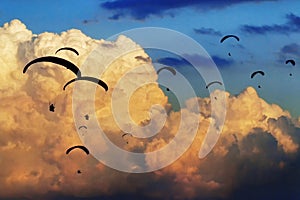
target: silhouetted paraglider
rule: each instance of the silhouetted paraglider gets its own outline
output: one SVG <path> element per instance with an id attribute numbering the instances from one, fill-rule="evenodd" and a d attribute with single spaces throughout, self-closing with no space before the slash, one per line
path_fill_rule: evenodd
<path id="1" fill-rule="evenodd" d="M 99 85 L 100 86 L 102 86 L 105 90 L 106 92 L 108 89 L 108 88 L 107 84 L 103 81 L 99 79 L 92 77 L 86 76 L 82 76 L 84 77 L 78 77 L 74 79 L 71 80 L 64 85 L 63 89 L 64 91 L 66 87 L 70 84 L 76 81 L 83 80 L 90 81 L 88 82 L 93 82 Z"/>
<path id="2" fill-rule="evenodd" d="M 164 67 L 160 68 L 158 71 L 157 69 L 157 74 L 158 74 L 163 70 L 167 70 L 171 72 L 175 77 L 176 73 L 176 70 L 174 68 L 170 67 Z M 168 88 L 165 89 L 168 91 L 170 91 L 170 89 Z"/>
<path id="3" fill-rule="evenodd" d="M 157 74 L 158 74 L 163 70 L 165 69 L 169 71 L 174 75 L 176 75 L 176 70 L 174 68 L 170 67 L 164 67 L 160 68 L 158 71 L 157 69 Z"/>
<path id="4" fill-rule="evenodd" d="M 291 63 L 294 67 L 295 65 L 296 64 L 294 60 L 290 59 L 288 60 L 286 60 L 285 64 Z"/>
<path id="5" fill-rule="evenodd" d="M 140 56 L 136 56 L 135 59 L 140 60 L 146 62 L 150 62 L 150 57 L 144 58 L 146 57 Z"/>
<path id="6" fill-rule="evenodd" d="M 78 130 L 79 128 L 79 130 L 83 128 L 87 129 L 87 127 L 83 125 L 81 126 L 79 126 Z"/>
<path id="7" fill-rule="evenodd" d="M 254 72 L 251 74 L 251 79 L 255 77 L 257 74 L 261 74 L 263 77 L 265 74 L 263 71 L 259 70 Z"/>
<path id="8" fill-rule="evenodd" d="M 68 154 L 75 149 L 80 149 L 86 153 L 88 155 L 89 154 L 89 150 L 84 146 L 80 145 L 76 145 L 76 146 L 71 147 L 66 150 L 66 154 Z M 83 173 L 79 170 L 77 170 L 77 173 L 79 174 Z"/>
<path id="9" fill-rule="evenodd" d="M 295 60 L 291 59 L 287 60 L 286 60 L 285 64 L 289 64 L 290 62 L 294 67 L 296 63 Z M 292 76 L 292 73 L 288 74 L 291 76 Z"/>
<path id="10" fill-rule="evenodd" d="M 226 39 L 231 38 L 231 37 L 236 39 L 238 42 L 240 40 L 238 36 L 230 34 L 231 35 L 227 35 L 221 38 L 220 43 L 223 43 Z"/>
<path id="11" fill-rule="evenodd" d="M 220 43 L 223 43 L 226 39 L 231 38 L 235 38 L 238 42 L 240 40 L 238 36 L 230 34 L 231 35 L 227 35 L 221 38 Z M 228 56 L 231 56 L 231 54 L 229 51 Z"/>
<path id="12" fill-rule="evenodd" d="M 87 114 L 84 116 L 86 120 L 89 120 L 89 115 Z"/>
<path id="13" fill-rule="evenodd" d="M 132 137 L 132 134 L 128 133 L 124 133 L 122 136 L 123 140 L 124 138 L 124 137 L 128 135 Z M 128 141 L 125 142 L 128 144 Z"/>
<path id="14" fill-rule="evenodd" d="M 59 51 L 66 50 L 71 51 L 75 53 L 75 55 L 76 53 L 78 57 L 79 55 L 79 54 L 77 50 L 71 47 L 65 47 L 58 49 L 55 53 L 56 55 Z"/>
<path id="15" fill-rule="evenodd" d="M 222 82 L 218 81 L 213 81 L 209 83 L 206 87 L 208 90 L 208 87 L 212 85 L 213 84 L 219 83 L 217 84 L 222 85 L 223 85 Z"/>
<path id="16" fill-rule="evenodd" d="M 257 74 L 261 74 L 263 77 L 265 74 L 263 71 L 259 70 L 254 72 L 253 72 L 250 77 L 251 77 L 251 79 L 255 77 Z M 258 88 L 261 88 L 260 84 L 259 86 L 258 84 Z"/>
<path id="17" fill-rule="evenodd" d="M 49 103 L 49 111 L 54 112 L 55 110 L 55 106 L 52 102 L 52 104 Z"/>
<path id="18" fill-rule="evenodd" d="M 84 151 L 87 155 L 89 154 L 89 150 L 84 146 L 80 145 L 75 145 L 77 146 L 73 146 L 69 148 L 66 150 L 66 154 L 69 154 L 72 150 L 76 149 L 80 149 Z"/>
<path id="19" fill-rule="evenodd" d="M 23 73 L 26 73 L 27 69 L 32 65 L 36 63 L 43 62 L 48 62 L 56 64 L 63 66 L 73 72 L 77 77 L 81 77 L 81 72 L 77 66 L 69 61 L 62 58 L 51 56 L 47 56 L 43 57 L 37 58 L 31 61 L 27 64 L 25 66 L 23 70 Z"/>

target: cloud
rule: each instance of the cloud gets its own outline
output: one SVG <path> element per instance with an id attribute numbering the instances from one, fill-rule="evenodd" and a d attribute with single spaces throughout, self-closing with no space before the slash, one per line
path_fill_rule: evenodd
<path id="1" fill-rule="evenodd" d="M 116 13 L 112 16 L 117 16 L 118 20 L 120 16 L 126 16 L 124 15 L 130 16 L 134 19 L 140 20 L 144 20 L 152 15 L 161 16 L 165 15 L 174 16 L 174 13 L 171 13 L 172 10 L 177 9 L 188 7 L 191 7 L 205 11 L 209 9 L 220 9 L 228 7 L 232 5 L 237 4 L 248 2 L 252 2 L 249 0 L 236 0 L 228 2 L 222 1 L 210 1 L 194 0 L 186 2 L 179 0 L 172 1 L 172 5 L 168 0 L 148 0 L 144 1 L 132 0 L 127 1 L 123 0 L 116 0 L 112 1 L 108 1 L 101 3 L 101 7 L 112 11 Z M 116 17 L 109 17 L 115 19 Z"/>
<path id="2" fill-rule="evenodd" d="M 205 35 L 220 36 L 222 36 L 222 33 L 219 31 L 217 31 L 212 28 L 205 28 L 204 27 L 197 29 L 195 27 L 194 31 L 195 33 Z"/>
<path id="3" fill-rule="evenodd" d="M 171 57 L 162 57 L 164 58 L 160 58 L 156 61 L 159 63 L 160 63 L 164 65 L 176 67 L 185 66 L 187 66 L 191 64 L 185 60 L 186 59 Z"/>
<path id="4" fill-rule="evenodd" d="M 118 20 L 125 15 L 121 13 L 117 13 L 119 14 L 115 14 L 109 17 L 108 19 L 113 20 Z"/>
<path id="5" fill-rule="evenodd" d="M 278 60 L 277 58 L 278 63 L 282 66 L 286 66 L 284 65 L 286 61 L 287 60 L 291 59 L 293 60 L 297 63 L 297 59 L 300 58 L 300 45 L 296 43 L 292 43 L 285 45 L 281 48 L 277 54 L 278 56 Z"/>
<path id="6" fill-rule="evenodd" d="M 243 25 L 241 28 L 242 31 L 246 33 L 255 34 L 264 34 L 271 33 L 286 34 L 295 33 L 299 32 L 300 28 L 300 17 L 292 13 L 288 14 L 284 17 L 287 19 L 287 22 L 283 24 L 264 25 L 260 26 L 248 25 Z"/>
<path id="7" fill-rule="evenodd" d="M 212 58 L 215 63 L 218 67 L 227 67 L 233 64 L 234 62 L 233 60 L 225 59 L 218 56 L 212 56 Z"/>
<path id="8" fill-rule="evenodd" d="M 296 43 L 294 43 L 286 45 L 281 48 L 281 53 L 294 55 L 295 56 L 299 56 L 300 54 L 300 45 Z"/>
<path id="9" fill-rule="evenodd" d="M 182 111 L 192 117 L 181 120 L 182 113 L 169 110 L 165 126 L 157 136 L 146 140 L 131 139 L 128 144 L 121 138 L 122 132 L 115 122 L 111 108 L 111 95 L 119 80 L 129 71 L 131 72 L 118 89 L 120 97 L 127 95 L 126 88 L 130 88 L 141 83 L 145 80 L 156 80 L 157 76 L 149 61 L 135 58 L 149 58 L 141 47 L 126 36 L 120 36 L 116 41 L 110 42 L 89 38 L 78 30 L 71 30 L 58 34 L 51 33 L 33 34 L 19 20 L 14 20 L 0 28 L 0 53 L 1 63 L 0 108 L 1 112 L 0 119 L 0 182 L 1 188 L 0 199 L 120 199 L 142 198 L 147 199 L 227 199 L 241 198 L 260 199 L 274 199 L 284 197 L 297 198 L 299 193 L 300 156 L 299 152 L 300 136 L 300 121 L 292 118 L 289 113 L 277 105 L 268 103 L 259 97 L 255 89 L 250 86 L 236 96 L 226 92 L 227 110 L 226 121 L 219 140 L 211 153 L 203 159 L 198 159 L 198 153 L 209 124 L 218 118 L 218 112 L 211 113 L 211 98 L 192 98 L 187 100 Z M 183 123 L 188 134 L 196 108 L 200 107 L 199 126 L 196 138 L 186 153 L 170 166 L 151 173 L 139 174 L 132 174 L 120 172 L 105 166 L 94 158 L 80 151 L 73 151 L 66 156 L 65 151 L 71 146 L 82 143 L 77 134 L 72 111 L 72 89 L 62 90 L 63 83 L 74 76 L 62 67 L 47 63 L 35 64 L 26 74 L 22 74 L 23 66 L 34 58 L 47 55 L 54 55 L 55 51 L 64 46 L 71 46 L 80 52 L 79 57 L 71 52 L 62 51 L 55 55 L 63 57 L 82 67 L 90 54 L 96 47 L 101 59 L 92 60 L 87 64 L 100 62 L 104 63 L 109 61 L 109 56 L 113 57 L 126 50 L 134 50 L 120 57 L 108 67 L 102 77 L 112 89 L 105 93 L 102 88 L 96 88 L 96 116 L 108 137 L 117 145 L 128 150 L 148 151 L 158 149 L 169 143 L 177 133 L 179 124 Z M 132 119 L 140 124 L 149 121 L 148 109 L 155 103 L 167 108 L 167 98 L 156 84 L 144 85 L 131 96 L 129 108 Z M 52 113 L 48 111 L 49 100 L 56 102 L 56 111 Z M 85 115 L 88 110 L 86 104 L 79 107 Z M 155 164 L 154 160 L 145 158 L 148 164 Z M 92 129 L 87 122 L 82 115 L 82 122 Z M 123 107 L 125 102 L 120 101 L 116 106 Z M 153 118 L 154 122 L 158 122 L 160 118 Z M 75 173 L 79 168 L 83 174 Z M 216 91 L 210 95 L 215 95 L 220 91 Z M 139 68 L 142 63 L 146 67 Z M 133 69 L 139 70 L 137 75 Z"/>

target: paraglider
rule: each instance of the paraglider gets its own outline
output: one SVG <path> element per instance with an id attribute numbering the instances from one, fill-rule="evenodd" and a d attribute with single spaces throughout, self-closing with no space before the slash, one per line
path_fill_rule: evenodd
<path id="1" fill-rule="evenodd" d="M 77 77 L 81 77 L 81 72 L 77 66 L 69 61 L 62 58 L 51 56 L 47 56 L 43 57 L 37 58 L 26 64 L 23 70 L 23 73 L 26 73 L 27 69 L 32 65 L 36 63 L 43 62 L 49 62 L 63 66 L 73 72 Z"/>
<path id="2" fill-rule="evenodd" d="M 89 115 L 87 114 L 84 116 L 86 120 L 89 120 Z"/>
<path id="3" fill-rule="evenodd" d="M 286 60 L 285 64 L 291 63 L 294 67 L 295 65 L 296 64 L 294 60 L 290 59 L 288 60 Z"/>
<path id="4" fill-rule="evenodd" d="M 158 71 L 157 69 L 157 74 L 158 74 L 163 70 L 165 69 L 169 71 L 174 75 L 176 75 L 176 70 L 174 68 L 170 67 L 164 67 L 160 68 Z"/>
<path id="5" fill-rule="evenodd" d="M 285 64 L 291 63 L 294 67 L 295 65 L 296 64 L 294 60 L 290 59 L 288 60 L 286 60 Z M 292 76 L 292 73 L 288 74 L 291 76 Z"/>
<path id="6" fill-rule="evenodd" d="M 257 74 L 261 74 L 263 77 L 265 74 L 263 71 L 259 70 L 254 72 L 251 74 L 251 79 L 255 77 Z M 258 84 L 258 88 L 261 88 L 260 84 L 259 86 Z"/>
<path id="7" fill-rule="evenodd" d="M 70 147 L 70 148 L 66 150 L 66 154 L 69 154 L 72 150 L 76 149 L 80 149 L 84 151 L 87 155 L 89 154 L 89 150 L 84 146 L 80 145 L 75 145 L 77 146 Z M 83 173 L 79 170 L 77 170 L 77 172 L 78 174 Z"/>
<path id="8" fill-rule="evenodd" d="M 83 128 L 87 129 L 87 127 L 83 125 L 81 127 L 80 125 L 78 129 L 81 130 L 79 129 Z"/>
<path id="9" fill-rule="evenodd" d="M 221 38 L 220 43 L 222 43 L 227 39 L 231 37 L 235 38 L 238 42 L 239 41 L 239 37 L 235 35 L 229 34 L 231 35 L 227 35 Z"/>
<path id="10" fill-rule="evenodd" d="M 77 146 L 70 147 L 70 148 L 66 150 L 66 154 L 69 154 L 72 150 L 76 149 L 80 149 L 84 151 L 87 155 L 89 154 L 89 150 L 84 146 L 80 145 L 75 145 Z"/>
<path id="11" fill-rule="evenodd" d="M 146 57 L 140 56 L 136 56 L 135 59 L 140 60 L 146 62 L 150 62 L 150 57 L 144 58 Z"/>
<path id="12" fill-rule="evenodd" d="M 208 90 L 208 87 L 212 85 L 213 84 L 219 83 L 217 84 L 222 85 L 223 85 L 222 82 L 218 81 L 213 81 L 209 83 L 206 87 Z"/>
<path id="13" fill-rule="evenodd" d="M 123 140 L 125 136 L 128 135 L 132 137 L 132 134 L 128 133 L 124 133 L 122 136 Z M 128 144 L 128 141 L 125 142 Z"/>
<path id="14" fill-rule="evenodd" d="M 237 39 L 235 40 L 239 41 L 239 37 L 235 35 L 229 34 L 231 35 L 227 35 L 221 38 L 220 43 L 223 43 L 226 39 L 231 38 L 231 37 Z M 229 51 L 228 56 L 231 56 L 231 54 Z"/>
<path id="15" fill-rule="evenodd" d="M 74 79 L 71 80 L 64 85 L 63 89 L 64 91 L 66 87 L 73 82 L 81 80 L 84 80 L 96 83 L 97 84 L 100 86 L 102 86 L 105 90 L 106 92 L 108 89 L 108 88 L 107 84 L 103 81 L 99 79 L 92 77 L 86 76 L 82 76 L 84 77 L 78 77 Z"/>
<path id="16" fill-rule="evenodd" d="M 251 79 L 255 77 L 254 76 L 258 75 L 256 74 L 261 74 L 263 77 L 265 74 L 263 71 L 259 70 L 254 72 L 251 74 Z"/>
<path id="17" fill-rule="evenodd" d="M 52 102 L 52 104 L 49 103 L 49 111 L 54 112 L 55 110 L 55 106 Z"/>
<path id="18" fill-rule="evenodd" d="M 55 53 L 56 55 L 59 51 L 64 50 L 66 50 L 74 52 L 74 53 L 78 55 L 76 56 L 79 56 L 79 54 L 77 50 L 71 47 L 65 47 L 58 49 Z"/>
<path id="19" fill-rule="evenodd" d="M 158 74 L 163 70 L 165 69 L 169 71 L 175 76 L 176 74 L 176 70 L 174 68 L 170 67 L 164 67 L 160 68 L 158 71 L 157 69 L 157 74 Z M 168 91 L 170 91 L 170 89 L 168 88 L 165 89 Z"/>

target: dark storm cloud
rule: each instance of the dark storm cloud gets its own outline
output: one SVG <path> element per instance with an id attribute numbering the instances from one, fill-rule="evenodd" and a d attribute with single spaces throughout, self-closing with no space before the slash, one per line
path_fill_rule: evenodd
<path id="1" fill-rule="evenodd" d="M 185 1 L 179 0 L 174 0 L 170 2 L 169 0 L 146 0 L 142 1 L 138 0 L 115 0 L 113 1 L 108 1 L 101 3 L 101 7 L 102 7 L 108 10 L 114 11 L 116 15 L 122 13 L 122 14 L 130 16 L 135 19 L 141 20 L 145 19 L 151 15 L 163 16 L 164 15 L 170 15 L 169 11 L 173 9 L 188 7 L 192 7 L 198 9 L 200 9 L 204 11 L 210 9 L 221 9 L 230 6 L 234 4 L 238 4 L 246 2 L 253 2 L 250 0 L 236 0 L 226 1 L 216 0 L 212 1 L 194 0 L 189 0 Z"/>
<path id="2" fill-rule="evenodd" d="M 255 34 L 264 34 L 271 33 L 288 34 L 298 32 L 300 31 L 300 17 L 290 13 L 285 16 L 287 20 L 286 23 L 282 24 L 262 25 L 263 26 L 244 25 L 241 28 L 242 31 L 246 33 Z"/>
<path id="3" fill-rule="evenodd" d="M 195 33 L 205 35 L 220 36 L 222 36 L 222 33 L 219 31 L 214 30 L 213 28 L 208 28 L 202 27 L 198 29 L 195 28 L 194 31 Z"/>

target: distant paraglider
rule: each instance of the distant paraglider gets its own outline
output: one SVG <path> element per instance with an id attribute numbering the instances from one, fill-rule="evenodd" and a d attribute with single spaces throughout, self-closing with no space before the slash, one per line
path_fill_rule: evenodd
<path id="1" fill-rule="evenodd" d="M 70 147 L 70 148 L 66 150 L 66 154 L 69 154 L 72 150 L 76 149 L 80 149 L 86 153 L 88 155 L 89 154 L 89 150 L 84 146 L 80 145 L 75 145 L 77 146 Z M 81 170 L 77 170 L 77 173 L 80 174 L 82 173 Z"/>
<path id="2" fill-rule="evenodd" d="M 235 38 L 238 42 L 240 40 L 238 36 L 230 34 L 231 35 L 227 35 L 221 38 L 220 43 L 223 43 L 226 39 L 231 38 Z M 228 56 L 231 56 L 231 54 L 229 51 Z"/>
<path id="3" fill-rule="evenodd" d="M 86 120 L 89 120 L 89 115 L 87 114 L 84 116 Z"/>
<path id="4" fill-rule="evenodd" d="M 128 135 L 132 137 L 132 134 L 128 133 L 124 133 L 122 136 L 123 140 L 124 138 L 124 137 Z M 128 141 L 125 142 L 128 144 Z"/>
<path id="5" fill-rule="evenodd" d="M 289 64 L 290 62 L 294 67 L 296 63 L 295 60 L 291 59 L 287 60 L 286 60 L 285 64 Z M 291 76 L 292 76 L 292 73 L 288 74 Z"/>
<path id="6" fill-rule="evenodd" d="M 296 64 L 294 60 L 290 59 L 288 60 L 286 60 L 285 64 L 291 63 L 294 67 L 295 65 Z"/>
<path id="7" fill-rule="evenodd" d="M 66 154 L 69 154 L 72 150 L 76 149 L 80 149 L 84 151 L 87 155 L 89 154 L 89 150 L 84 146 L 80 145 L 75 145 L 77 146 L 70 147 L 70 148 L 66 150 Z"/>
<path id="8" fill-rule="evenodd" d="M 259 70 L 254 72 L 253 72 L 250 77 L 251 77 L 252 80 L 257 74 L 261 74 L 263 77 L 265 74 L 263 71 Z M 258 88 L 261 88 L 260 84 L 259 86 L 258 84 Z"/>
<path id="9" fill-rule="evenodd" d="M 55 53 L 56 55 L 59 51 L 66 50 L 74 52 L 78 57 L 79 55 L 79 54 L 77 50 L 71 47 L 65 47 L 58 49 Z"/>
<path id="10" fill-rule="evenodd" d="M 170 67 L 164 67 L 160 68 L 158 71 L 157 69 L 157 74 L 158 74 L 163 70 L 165 70 L 163 69 L 170 71 L 175 77 L 176 73 L 176 70 L 174 68 Z M 168 91 L 170 91 L 170 89 L 168 88 L 165 89 Z"/>
<path id="11" fill-rule="evenodd" d="M 254 72 L 251 74 L 251 79 L 255 77 L 257 74 L 261 74 L 263 77 L 265 74 L 263 71 L 259 70 Z"/>
<path id="12" fill-rule="evenodd" d="M 165 69 L 169 71 L 175 76 L 176 74 L 176 70 L 174 68 L 170 67 L 164 67 L 160 68 L 158 71 L 157 69 L 157 74 L 158 74 L 163 70 Z"/>
<path id="13" fill-rule="evenodd" d="M 136 56 L 135 59 L 140 60 L 146 62 L 150 62 L 151 61 L 150 57 L 144 58 L 146 57 L 140 56 Z"/>
<path id="14" fill-rule="evenodd" d="M 87 129 L 87 127 L 83 125 L 81 126 L 79 126 L 78 130 L 79 128 L 79 130 L 83 128 Z"/>
<path id="15" fill-rule="evenodd" d="M 227 39 L 232 37 L 236 39 L 238 42 L 240 40 L 238 36 L 230 34 L 231 35 L 227 35 L 221 38 L 220 43 L 222 43 Z"/>
<path id="16" fill-rule="evenodd" d="M 55 110 L 55 106 L 52 102 L 52 104 L 49 103 L 49 111 L 54 112 Z"/>
<path id="17" fill-rule="evenodd" d="M 208 90 L 208 87 L 212 85 L 213 84 L 219 83 L 217 84 L 222 85 L 223 85 L 222 82 L 218 81 L 213 81 L 209 83 L 206 87 Z"/>
<path id="18" fill-rule="evenodd" d="M 43 62 L 49 62 L 63 66 L 73 72 L 77 77 L 81 77 L 81 72 L 77 66 L 69 61 L 62 58 L 51 56 L 47 56 L 43 57 L 37 58 L 33 60 L 24 66 L 23 73 L 26 73 L 27 69 L 32 65 L 36 63 Z"/>
<path id="19" fill-rule="evenodd" d="M 63 89 L 64 91 L 66 87 L 70 84 L 76 81 L 83 80 L 90 81 L 88 82 L 93 82 L 103 87 L 107 92 L 108 88 L 107 84 L 103 81 L 99 79 L 92 77 L 86 76 L 82 76 L 84 77 L 78 77 L 74 79 L 71 80 L 64 85 Z"/>

